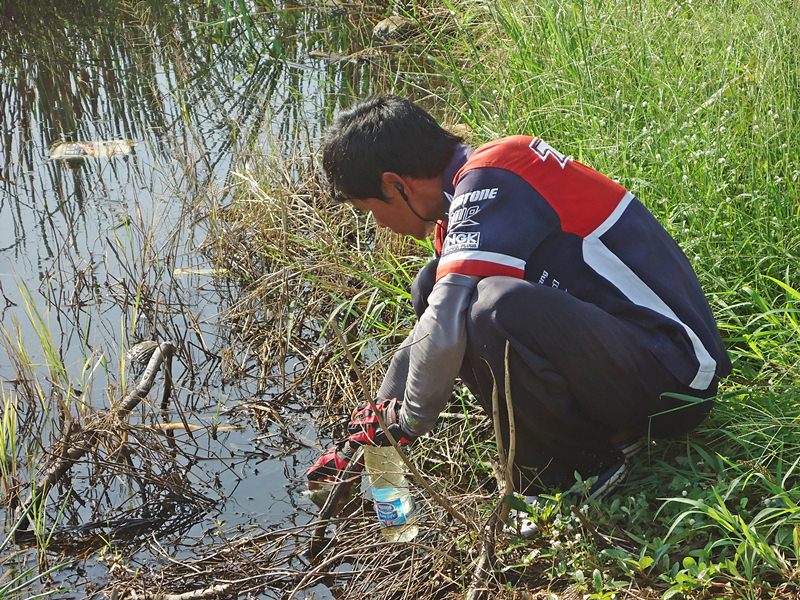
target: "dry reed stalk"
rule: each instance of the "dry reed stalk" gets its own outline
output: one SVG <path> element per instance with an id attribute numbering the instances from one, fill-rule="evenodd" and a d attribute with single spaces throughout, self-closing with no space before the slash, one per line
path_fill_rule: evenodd
<path id="1" fill-rule="evenodd" d="M 506 406 L 509 424 L 509 450 L 506 456 L 503 442 L 500 417 L 499 392 L 496 379 L 493 373 L 492 404 L 492 415 L 498 454 L 498 466 L 496 474 L 500 499 L 490 516 L 483 530 L 481 553 L 475 569 L 469 589 L 466 595 L 467 600 L 477 600 L 490 590 L 482 585 L 491 574 L 494 566 L 496 533 L 508 519 L 509 507 L 506 497 L 514 493 L 513 470 L 516 448 L 516 433 L 510 383 L 509 352 L 510 345 L 507 340 L 504 357 L 504 387 Z"/>
<path id="2" fill-rule="evenodd" d="M 167 593 L 159 593 L 139 592 L 132 590 L 122 597 L 122 600 L 200 600 L 208 598 L 217 598 L 228 595 L 234 586 L 230 583 L 218 584 L 208 587 L 187 592 L 171 594 Z M 111 600 L 117 600 L 119 595 L 112 593 Z"/>

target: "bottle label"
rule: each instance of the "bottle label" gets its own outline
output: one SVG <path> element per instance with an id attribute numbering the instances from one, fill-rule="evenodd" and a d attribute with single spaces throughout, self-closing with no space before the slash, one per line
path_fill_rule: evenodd
<path id="1" fill-rule="evenodd" d="M 413 499 L 407 495 L 405 503 L 403 497 L 387 498 L 374 498 L 373 503 L 379 521 L 382 527 L 394 527 L 406 524 L 414 510 Z M 374 494 L 378 490 L 373 490 L 373 494 L 377 496 L 382 494 Z"/>

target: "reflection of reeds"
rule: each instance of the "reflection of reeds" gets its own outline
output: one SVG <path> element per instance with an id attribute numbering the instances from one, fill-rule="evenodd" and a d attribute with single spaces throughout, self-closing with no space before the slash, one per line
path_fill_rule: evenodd
<path id="1" fill-rule="evenodd" d="M 325 66 L 308 64 L 303 52 L 336 34 L 341 38 L 334 45 L 349 43 L 345 34 L 322 21 L 319 11 L 261 5 L 252 24 L 260 31 L 252 47 L 243 41 L 241 27 L 233 27 L 225 37 L 213 23 L 221 16 L 217 6 L 204 2 L 129 2 L 107 3 L 85 0 L 72 3 L 5 3 L 0 14 L 0 188 L 0 215 L 13 220 L 16 239 L 1 243 L 3 251 L 20 248 L 30 224 L 18 201 L 30 206 L 41 222 L 51 222 L 51 212 L 61 212 L 66 223 L 54 228 L 78 232 L 86 215 L 93 216 L 87 203 L 97 192 L 86 173 L 98 173 L 97 187 L 108 185 L 107 179 L 137 189 L 148 186 L 153 176 L 148 160 L 178 160 L 184 176 L 175 175 L 180 186 L 192 191 L 201 190 L 207 178 L 224 177 L 230 154 L 254 142 L 265 127 L 271 129 L 287 147 L 301 140 L 293 134 L 301 119 L 311 131 L 320 128 L 307 115 L 323 115 L 324 95 L 349 96 L 347 81 L 323 85 Z M 42 165 L 47 147 L 60 140 L 84 141 L 114 139 L 136 139 L 141 156 L 127 163 L 128 168 L 103 168 L 107 161 L 85 161 L 72 172 L 55 163 Z M 43 187 L 44 201 L 32 202 Z"/>

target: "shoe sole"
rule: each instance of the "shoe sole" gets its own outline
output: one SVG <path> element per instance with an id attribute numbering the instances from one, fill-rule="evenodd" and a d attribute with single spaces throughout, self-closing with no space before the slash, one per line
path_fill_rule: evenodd
<path id="1" fill-rule="evenodd" d="M 616 471 L 613 473 L 595 489 L 591 490 L 589 494 L 589 497 L 596 500 L 600 500 L 616 489 L 628 474 L 627 462 L 621 461 Z"/>

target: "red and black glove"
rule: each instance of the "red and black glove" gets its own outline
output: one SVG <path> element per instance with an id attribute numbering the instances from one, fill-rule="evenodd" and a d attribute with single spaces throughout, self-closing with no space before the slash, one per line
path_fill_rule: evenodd
<path id="1" fill-rule="evenodd" d="M 387 446 L 391 445 L 380 425 L 376 416 L 369 403 L 366 404 L 353 412 L 348 429 L 350 435 L 348 440 L 355 445 Z M 399 423 L 399 417 L 400 403 L 396 398 L 375 400 L 375 404 L 389 430 L 398 444 L 410 444 L 417 438 L 403 431 Z"/>
<path id="2" fill-rule="evenodd" d="M 309 489 L 313 489 L 321 487 L 330 482 L 337 480 L 347 467 L 352 459 L 358 446 L 346 439 L 336 443 L 330 447 L 321 455 L 310 469 L 306 473 Z"/>

